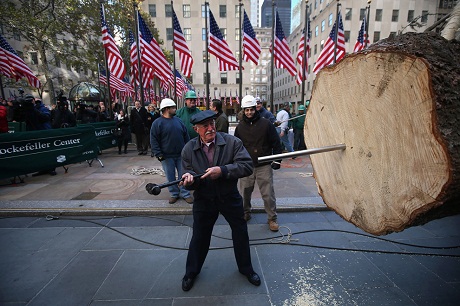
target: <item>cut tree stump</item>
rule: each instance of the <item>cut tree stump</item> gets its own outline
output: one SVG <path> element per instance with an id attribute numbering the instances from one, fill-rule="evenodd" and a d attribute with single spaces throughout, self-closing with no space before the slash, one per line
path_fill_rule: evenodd
<path id="1" fill-rule="evenodd" d="M 409 33 L 378 42 L 360 53 L 348 55 L 339 63 L 321 70 L 315 81 L 304 130 L 305 139 L 308 149 L 344 143 L 346 150 L 310 155 L 319 192 L 327 206 L 351 223 L 371 234 L 378 235 L 401 231 L 406 228 L 460 212 L 460 42 L 448 41 L 434 33 Z"/>

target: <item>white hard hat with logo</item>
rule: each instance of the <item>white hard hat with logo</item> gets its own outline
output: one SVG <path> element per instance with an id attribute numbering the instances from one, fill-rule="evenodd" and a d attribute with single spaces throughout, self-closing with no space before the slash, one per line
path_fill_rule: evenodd
<path id="1" fill-rule="evenodd" d="M 242 100 L 241 107 L 244 108 L 254 107 L 256 106 L 256 102 L 255 98 L 251 95 L 245 95 Z"/>
<path id="2" fill-rule="evenodd" d="M 165 108 L 168 107 L 174 107 L 176 106 L 175 102 L 171 99 L 167 98 L 165 98 L 161 101 L 160 106 L 160 111 Z"/>

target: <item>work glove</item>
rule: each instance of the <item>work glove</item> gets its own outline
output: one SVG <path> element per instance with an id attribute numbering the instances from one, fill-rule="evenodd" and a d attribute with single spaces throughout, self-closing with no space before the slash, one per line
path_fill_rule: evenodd
<path id="1" fill-rule="evenodd" d="M 280 121 L 276 121 L 273 123 L 275 127 L 277 127 L 282 123 Z"/>
<path id="2" fill-rule="evenodd" d="M 157 158 L 160 162 L 166 159 L 161 155 L 160 155 L 158 156 L 157 157 Z"/>
<path id="3" fill-rule="evenodd" d="M 271 164 L 271 168 L 274 170 L 276 170 L 280 169 L 281 165 L 281 161 L 273 161 Z"/>

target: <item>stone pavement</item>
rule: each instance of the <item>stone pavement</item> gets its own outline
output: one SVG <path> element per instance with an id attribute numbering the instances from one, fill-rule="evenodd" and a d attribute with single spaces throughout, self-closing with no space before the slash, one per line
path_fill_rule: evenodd
<path id="1" fill-rule="evenodd" d="M 254 205 L 258 211 L 248 223 L 253 265 L 263 284 L 258 287 L 251 285 L 237 270 L 233 254 L 230 228 L 221 216 L 217 222 L 206 262 L 191 291 L 181 291 L 181 279 L 185 270 L 186 250 L 190 241 L 192 220 L 190 213 L 191 206 L 182 200 L 173 205 L 168 204 L 169 193 L 164 189 L 159 196 L 148 195 L 144 187 L 147 182 L 162 183 L 166 180 L 158 174 L 130 175 L 132 168 L 159 168 L 161 163 L 148 156 L 138 156 L 131 147 L 128 155 L 118 155 L 115 150 L 104 151 L 100 158 L 105 167 L 94 161 L 91 167 L 84 163 L 69 166 L 68 174 L 60 167 L 56 176 L 24 177 L 24 183 L 0 186 L 0 278 L 0 305 L 172 305 L 233 305 L 238 306 L 281 305 L 459 305 L 460 296 L 460 215 L 445 218 L 382 237 L 368 235 L 326 208 L 317 193 L 308 156 L 283 161 L 283 168 L 275 172 L 276 193 L 278 200 L 280 233 L 269 232 L 258 191 L 254 195 Z"/>

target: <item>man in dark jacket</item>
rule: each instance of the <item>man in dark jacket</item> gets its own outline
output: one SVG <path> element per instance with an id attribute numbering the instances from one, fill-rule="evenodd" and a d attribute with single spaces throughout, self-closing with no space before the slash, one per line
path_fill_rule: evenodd
<path id="1" fill-rule="evenodd" d="M 194 191 L 193 220 L 193 235 L 190 242 L 186 265 L 186 273 L 182 280 L 182 288 L 185 292 L 191 289 L 195 279 L 201 270 L 209 249 L 213 227 L 220 213 L 225 217 L 232 230 L 234 252 L 239 272 L 246 276 L 249 282 L 258 287 L 261 282 L 259 276 L 254 272 L 251 261 L 247 224 L 243 218 L 242 198 L 237 189 L 237 179 L 250 175 L 253 169 L 251 158 L 239 139 L 226 133 L 216 132 L 215 123 L 215 113 L 209 109 L 194 115 L 190 120 L 199 136 L 194 138 L 188 142 L 182 151 L 182 166 L 183 172 L 181 184 Z M 199 178 L 193 176 L 204 174 Z"/>
<path id="2" fill-rule="evenodd" d="M 229 129 L 229 123 L 227 115 L 223 112 L 222 105 L 222 101 L 217 99 L 213 99 L 211 105 L 210 104 L 210 109 L 216 113 L 216 120 L 215 118 L 216 124 L 216 130 L 219 132 L 223 132 L 228 133 Z"/>
<path id="3" fill-rule="evenodd" d="M 254 171 L 250 176 L 240 179 L 240 189 L 243 195 L 244 209 L 245 213 L 244 217 L 247 222 L 251 217 L 251 196 L 254 189 L 255 182 L 257 181 L 264 205 L 268 218 L 269 230 L 278 232 L 279 226 L 277 222 L 276 201 L 273 183 L 273 169 L 280 169 L 280 161 L 260 163 L 258 161 L 258 157 L 282 153 L 280 139 L 273 124 L 265 118 L 260 117 L 260 115 L 256 110 L 256 103 L 253 96 L 247 95 L 242 100 L 241 105 L 244 111 L 242 119 L 238 124 L 235 130 L 235 136 L 241 139 L 245 147 L 248 151 L 252 159 L 254 166 Z"/>
<path id="4" fill-rule="evenodd" d="M 141 102 L 136 100 L 135 104 L 135 108 L 131 109 L 130 118 L 131 131 L 135 134 L 136 138 L 136 142 L 138 153 L 138 155 L 146 155 L 148 151 L 149 133 L 147 126 L 147 111 L 145 107 L 141 107 Z"/>

